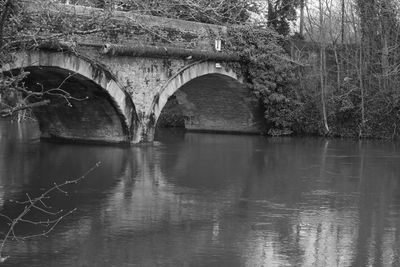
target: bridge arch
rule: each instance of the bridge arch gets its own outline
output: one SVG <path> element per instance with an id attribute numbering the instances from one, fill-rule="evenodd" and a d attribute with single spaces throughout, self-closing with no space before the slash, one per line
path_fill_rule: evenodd
<path id="1" fill-rule="evenodd" d="M 25 51 L 14 54 L 13 62 L 2 66 L 0 71 L 6 73 L 15 72 L 24 69 L 30 73 L 24 82 L 32 91 L 39 90 L 38 86 L 46 88 L 57 88 L 58 86 L 76 99 L 86 99 L 81 101 L 71 100 L 71 107 L 62 97 L 53 105 L 53 100 L 49 106 L 33 109 L 38 119 L 42 137 L 66 139 L 81 141 L 110 142 L 114 143 L 125 142 L 131 142 L 133 138 L 132 134 L 137 121 L 134 104 L 117 80 L 106 68 L 84 57 L 69 53 L 42 51 Z"/>
<path id="2" fill-rule="evenodd" d="M 150 119 L 153 115 L 153 123 L 155 128 L 160 115 L 168 106 L 169 100 L 176 99 L 179 105 L 184 111 L 185 129 L 204 131 L 214 131 L 250 133 L 260 133 L 263 129 L 263 124 L 262 113 L 258 101 L 243 83 L 241 77 L 233 70 L 211 61 L 203 61 L 190 64 L 179 71 L 168 80 L 154 99 L 152 108 L 150 112 Z"/>
<path id="3" fill-rule="evenodd" d="M 157 120 L 162 111 L 166 104 L 169 98 L 175 93 L 185 84 L 194 79 L 204 75 L 213 74 L 217 74 L 224 75 L 236 80 L 240 81 L 236 73 L 229 69 L 216 67 L 216 63 L 207 61 L 202 61 L 200 62 L 196 62 L 187 66 L 180 70 L 168 80 L 165 84 L 161 89 L 159 95 L 154 99 L 152 107 L 150 114 L 154 114 L 155 119 Z"/>

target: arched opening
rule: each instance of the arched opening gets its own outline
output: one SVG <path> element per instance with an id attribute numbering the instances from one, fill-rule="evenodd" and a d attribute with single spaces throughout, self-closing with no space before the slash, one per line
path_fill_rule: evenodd
<path id="1" fill-rule="evenodd" d="M 125 118 L 117 108 L 114 100 L 108 91 L 92 80 L 78 73 L 58 67 L 50 66 L 28 66 L 23 69 L 30 73 L 23 81 L 24 85 L 28 90 L 34 92 L 27 99 L 28 104 L 38 101 L 35 93 L 42 93 L 41 100 L 45 99 L 51 102 L 47 105 L 33 108 L 33 112 L 38 122 L 42 138 L 47 138 L 61 140 L 89 142 L 109 142 L 116 143 L 129 141 L 129 129 L 125 122 Z M 15 69 L 8 72 L 11 73 L 19 71 L 19 69 Z"/>
<path id="2" fill-rule="evenodd" d="M 27 87 L 36 92 L 59 87 L 72 97 L 70 106 L 67 100 L 60 95 L 46 95 L 51 101 L 50 105 L 33 109 L 39 121 L 42 138 L 48 138 L 87 142 L 126 143 L 137 142 L 138 137 L 135 133 L 138 122 L 134 104 L 129 96 L 118 82 L 115 76 L 104 66 L 86 57 L 72 53 L 38 50 L 17 52 L 13 56 L 13 61 L 8 64 L 3 65 L 0 71 L 6 73 L 18 72 L 22 69 L 31 72 L 24 82 Z M 77 100 L 86 98 L 82 101 Z"/>
<path id="3" fill-rule="evenodd" d="M 184 128 L 188 130 L 197 131 L 227 132 L 238 133 L 259 133 L 264 130 L 263 113 L 258 101 L 241 82 L 231 76 L 219 73 L 212 73 L 199 76 L 190 80 L 184 84 L 169 97 L 167 102 L 162 109 L 158 118 L 156 129 L 158 133 L 160 128 L 173 127 Z"/>

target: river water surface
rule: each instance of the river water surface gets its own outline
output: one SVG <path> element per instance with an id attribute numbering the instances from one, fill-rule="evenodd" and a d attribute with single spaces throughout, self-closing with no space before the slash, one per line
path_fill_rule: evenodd
<path id="1" fill-rule="evenodd" d="M 400 266 L 400 148 L 397 144 L 377 141 L 329 140 L 310 138 L 269 138 L 250 136 L 185 133 L 174 131 L 160 131 L 154 144 L 131 147 L 56 144 L 39 141 L 37 128 L 31 124 L 19 125 L 0 121 L 0 198 L 1 212 L 11 217 L 17 216 L 23 205 L 14 202 L 26 200 L 26 194 L 36 196 L 52 185 L 81 175 L 99 161 L 102 165 L 78 184 L 67 187 L 68 197 L 59 192 L 45 201 L 55 209 L 77 210 L 63 219 L 47 237 L 37 237 L 24 242 L 10 241 L 5 243 L 3 254 L 11 256 L 2 266 L 321 266 Z M 16 229 L 16 235 L 32 235 L 40 229 L 30 224 L 20 224 Z M 37 210 L 28 215 L 30 220 L 39 220 L 46 216 Z M 6 219 L 0 218 L 1 234 L 7 232 Z"/>

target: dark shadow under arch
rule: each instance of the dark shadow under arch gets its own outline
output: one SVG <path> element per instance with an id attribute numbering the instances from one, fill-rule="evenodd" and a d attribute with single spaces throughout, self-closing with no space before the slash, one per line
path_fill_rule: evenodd
<path id="1" fill-rule="evenodd" d="M 197 77 L 184 84 L 169 98 L 167 103 L 164 107 L 157 122 L 157 127 L 183 127 L 188 130 L 197 131 L 228 132 L 237 133 L 261 133 L 264 129 L 263 112 L 257 99 L 251 93 L 246 86 L 232 77 L 222 74 L 212 73 Z"/>
<path id="2" fill-rule="evenodd" d="M 51 104 L 32 109 L 38 121 L 42 138 L 65 141 L 118 143 L 129 142 L 129 127 L 126 125 L 124 116 L 119 111 L 116 107 L 115 102 L 107 91 L 99 85 L 90 79 L 82 75 L 63 68 L 43 66 L 33 66 L 23 68 L 30 74 L 22 81 L 27 89 L 34 92 L 46 92 L 41 100 L 33 95 L 27 98 L 27 102 L 31 103 L 45 99 L 49 99 Z M 10 73 L 20 71 L 13 69 Z"/>
<path id="3" fill-rule="evenodd" d="M 93 96 L 92 100 L 97 99 L 97 104 L 86 100 L 85 104 L 91 103 L 90 107 L 97 106 L 97 109 L 91 111 L 86 107 L 80 104 L 75 104 L 75 110 L 80 111 L 76 113 L 67 113 L 77 121 L 79 120 L 87 125 L 92 124 L 93 127 L 81 125 L 79 131 L 78 126 L 72 131 L 73 128 L 62 128 L 63 124 L 56 123 L 58 115 L 53 114 L 53 124 L 41 124 L 42 137 L 50 137 L 75 141 L 110 143 L 134 143 L 139 141 L 141 135 L 136 135 L 137 128 L 140 127 L 134 104 L 123 86 L 119 82 L 116 76 L 107 69 L 107 67 L 89 58 L 69 52 L 62 52 L 38 50 L 27 50 L 18 52 L 13 55 L 13 61 L 0 67 L 0 71 L 4 73 L 8 73 L 22 69 L 30 70 L 34 72 L 28 79 L 31 79 L 30 86 L 33 87 L 38 83 L 34 80 L 43 81 L 48 81 L 48 86 L 57 87 L 68 75 L 73 74 L 69 81 L 69 85 L 74 84 L 69 90 L 73 90 L 82 93 L 89 87 L 89 93 Z M 40 113 L 47 114 L 52 111 L 42 108 L 35 111 Z M 69 120 L 64 116 L 64 125 L 71 125 L 73 120 Z M 95 113 L 102 116 L 97 117 L 91 114 Z M 101 122 L 102 118 L 105 126 L 101 127 Z M 49 69 L 52 74 L 47 75 L 46 73 Z M 75 116 L 80 113 L 82 116 Z M 72 89 L 75 87 L 81 89 Z"/>

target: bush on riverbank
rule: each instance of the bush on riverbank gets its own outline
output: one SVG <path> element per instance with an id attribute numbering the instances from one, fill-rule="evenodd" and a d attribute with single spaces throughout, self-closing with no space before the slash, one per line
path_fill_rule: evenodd
<path id="1" fill-rule="evenodd" d="M 294 125 L 297 119 L 295 112 L 301 106 L 297 100 L 295 88 L 295 64 L 289 60 L 282 46 L 283 42 L 283 37 L 273 30 L 263 24 L 247 24 L 229 27 L 227 44 L 228 50 L 234 51 L 240 55 L 242 59 L 241 69 L 249 87 L 260 100 L 263 104 L 265 109 L 264 116 L 269 126 L 268 134 L 273 135 L 283 135 L 292 134 Z"/>
<path id="2" fill-rule="evenodd" d="M 352 45 L 341 51 L 334 51 L 332 47 L 327 49 L 327 70 L 324 74 L 325 97 L 327 114 L 327 123 L 330 129 L 326 132 L 323 125 L 319 65 L 319 47 L 312 44 L 307 49 L 302 50 L 299 61 L 295 61 L 287 49 L 289 41 L 264 25 L 252 25 L 231 26 L 228 32 L 229 36 L 227 43 L 228 49 L 239 53 L 243 60 L 242 68 L 249 87 L 262 102 L 265 110 L 264 116 L 269 126 L 268 134 L 273 136 L 282 135 L 325 135 L 337 137 L 376 138 L 385 138 L 394 139 L 399 136 L 400 118 L 400 95 L 397 91 L 398 83 L 396 78 L 389 81 L 384 77 L 364 77 L 368 82 L 362 93 L 358 76 L 357 67 L 350 64 L 361 53 Z M 342 58 L 341 66 L 347 66 L 341 68 L 341 73 L 337 73 L 337 57 Z M 385 91 L 381 89 L 383 82 L 387 82 Z"/>

